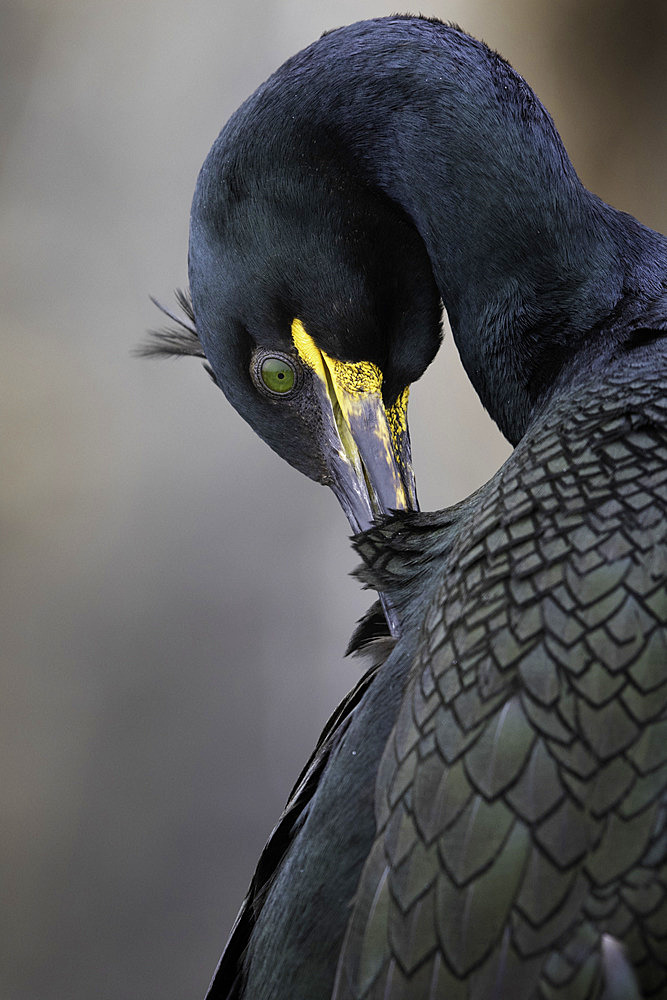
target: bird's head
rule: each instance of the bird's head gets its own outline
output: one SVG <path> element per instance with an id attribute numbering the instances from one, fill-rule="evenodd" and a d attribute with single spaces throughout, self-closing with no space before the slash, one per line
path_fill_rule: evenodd
<path id="1" fill-rule="evenodd" d="M 419 235 L 399 208 L 349 175 L 340 161 L 320 156 L 315 164 L 288 157 L 286 149 L 268 150 L 260 143 L 230 139 L 224 129 L 202 167 L 192 206 L 189 254 L 189 272 L 194 328 L 215 381 L 240 414 L 269 446 L 302 473 L 333 488 L 355 532 L 370 526 L 376 516 L 393 510 L 417 508 L 407 421 L 408 388 L 433 359 L 440 341 L 441 307 L 426 251 Z"/>

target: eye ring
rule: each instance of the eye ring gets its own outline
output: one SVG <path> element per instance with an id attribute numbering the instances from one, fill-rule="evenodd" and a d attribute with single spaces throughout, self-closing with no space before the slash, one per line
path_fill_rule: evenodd
<path id="1" fill-rule="evenodd" d="M 301 367 L 296 359 L 285 353 L 261 349 L 254 353 L 251 365 L 251 374 L 252 380 L 258 390 L 272 398 L 279 399 L 289 398 L 295 394 L 301 386 L 302 378 Z"/>

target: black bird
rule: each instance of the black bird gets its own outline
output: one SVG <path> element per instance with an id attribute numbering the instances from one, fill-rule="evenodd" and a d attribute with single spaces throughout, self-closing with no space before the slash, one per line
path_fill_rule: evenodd
<path id="1" fill-rule="evenodd" d="M 545 108 L 504 59 L 456 28 L 432 19 L 396 16 L 334 30 L 287 62 L 229 119 L 202 166 L 192 206 L 189 265 L 192 311 L 181 332 L 154 343 L 153 351 L 202 354 L 223 393 L 272 448 L 305 474 L 332 486 L 349 516 L 364 565 L 360 575 L 383 595 L 388 627 L 378 611 L 363 624 L 352 645 L 376 647 L 375 663 L 329 723 L 268 844 L 209 991 L 209 997 L 300 1000 L 327 998 L 594 998 L 667 997 L 667 240 L 584 189 Z M 459 506 L 433 514 L 417 513 L 406 420 L 407 387 L 421 375 L 438 350 L 442 298 L 466 372 L 490 414 L 516 449 L 494 478 Z"/>

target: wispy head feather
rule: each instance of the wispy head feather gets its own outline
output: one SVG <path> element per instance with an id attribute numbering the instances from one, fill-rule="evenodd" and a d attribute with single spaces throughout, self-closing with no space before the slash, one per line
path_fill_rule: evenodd
<path id="1" fill-rule="evenodd" d="M 137 348 L 136 355 L 143 357 L 170 357 L 189 356 L 205 358 L 205 354 L 197 333 L 191 299 L 188 292 L 178 289 L 175 293 L 182 315 L 172 311 L 150 295 L 151 300 L 161 312 L 177 325 L 173 327 L 168 326 L 159 330 L 149 331 L 149 339 Z"/>

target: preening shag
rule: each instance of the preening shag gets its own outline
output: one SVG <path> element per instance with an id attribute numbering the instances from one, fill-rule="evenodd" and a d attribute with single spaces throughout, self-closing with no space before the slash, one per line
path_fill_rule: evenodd
<path id="1" fill-rule="evenodd" d="M 181 336 L 154 342 L 153 351 L 201 354 L 226 397 L 266 442 L 296 468 L 334 489 L 354 529 L 365 580 L 380 592 L 388 625 L 370 670 L 333 717 L 268 843 L 209 991 L 209 1000 L 343 1000 L 667 997 L 667 241 L 583 188 L 546 110 L 520 76 L 499 56 L 455 27 L 418 17 L 390 17 L 332 31 L 286 63 L 229 119 L 202 166 L 192 205 L 189 265 L 192 310 Z M 493 479 L 455 509 L 418 513 L 407 428 L 408 387 L 424 372 L 439 346 L 441 299 L 466 371 L 487 410 L 516 449 Z M 378 626 L 378 615 L 354 640 L 361 645 Z"/>

